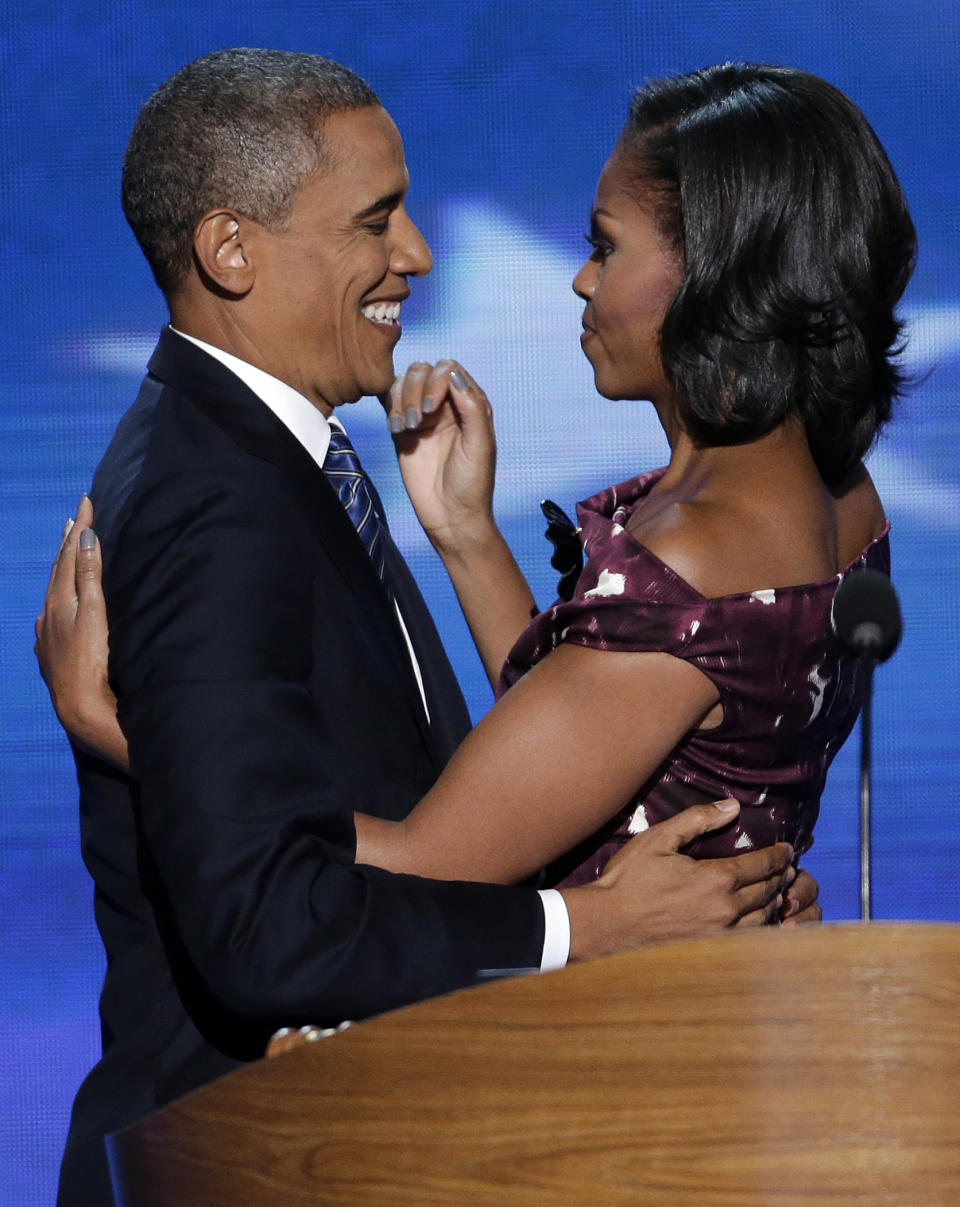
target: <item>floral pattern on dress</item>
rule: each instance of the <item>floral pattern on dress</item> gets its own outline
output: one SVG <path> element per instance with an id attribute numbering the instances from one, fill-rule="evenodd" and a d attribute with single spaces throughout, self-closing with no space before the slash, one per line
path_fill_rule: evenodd
<path id="1" fill-rule="evenodd" d="M 632 510 L 666 471 L 660 468 L 608 489 L 577 505 L 586 562 L 571 600 L 554 604 L 530 623 L 507 658 L 498 687 L 499 696 L 562 641 L 608 651 L 666 652 L 695 666 L 716 685 L 724 715 L 718 728 L 690 732 L 625 807 L 600 830 L 551 868 L 550 881 L 567 886 L 595 879 L 614 852 L 633 835 L 691 805 L 731 796 L 741 801 L 741 813 L 733 825 L 695 840 L 686 851 L 698 858 L 721 857 L 787 840 L 799 856 L 810 847 L 828 766 L 853 727 L 859 708 L 857 664 L 844 654 L 830 626 L 832 600 L 840 580 L 861 566 L 889 574 L 889 525 L 847 569 L 824 582 L 706 598 L 626 531 Z"/>

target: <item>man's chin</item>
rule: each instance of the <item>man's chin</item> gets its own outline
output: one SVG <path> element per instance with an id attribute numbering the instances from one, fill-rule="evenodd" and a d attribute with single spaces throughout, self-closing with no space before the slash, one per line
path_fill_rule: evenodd
<path id="1" fill-rule="evenodd" d="M 369 358 L 362 367 L 355 371 L 351 387 L 346 389 L 346 383 L 342 383 L 340 389 L 340 404 L 352 404 L 365 397 L 375 397 L 382 400 L 388 393 L 394 382 L 396 376 L 392 356 L 387 360 Z"/>
<path id="2" fill-rule="evenodd" d="M 372 376 L 368 379 L 358 383 L 348 396 L 343 396 L 337 405 L 351 405 L 367 397 L 377 397 L 385 409 L 389 409 L 388 393 L 395 379 L 395 375 L 391 366 L 389 373 L 376 377 Z"/>
<path id="3" fill-rule="evenodd" d="M 389 410 L 389 400 L 388 395 L 396 377 L 392 359 L 390 364 L 384 368 L 383 373 L 375 376 L 372 374 L 365 387 L 365 396 L 378 397 L 385 410 Z"/>

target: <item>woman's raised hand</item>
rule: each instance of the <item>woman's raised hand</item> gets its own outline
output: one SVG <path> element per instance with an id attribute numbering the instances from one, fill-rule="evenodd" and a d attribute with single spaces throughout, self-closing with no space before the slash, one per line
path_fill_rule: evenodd
<path id="1" fill-rule="evenodd" d="M 102 566 L 99 542 L 92 528 L 94 506 L 84 494 L 74 521 L 69 521 L 52 568 L 41 612 L 35 623 L 35 653 L 59 720 L 78 746 L 97 754 L 124 770 L 128 768 L 127 743 L 116 717 L 116 700 L 108 681 L 108 632 L 106 610 L 101 585 Z"/>
<path id="2" fill-rule="evenodd" d="M 496 451 L 492 412 L 486 395 L 460 363 L 447 358 L 434 365 L 418 361 L 397 379 L 383 402 L 388 412 L 388 425 L 393 434 L 404 483 L 420 521 L 438 552 L 456 552 L 461 546 L 487 537 L 493 527 L 492 504 Z"/>

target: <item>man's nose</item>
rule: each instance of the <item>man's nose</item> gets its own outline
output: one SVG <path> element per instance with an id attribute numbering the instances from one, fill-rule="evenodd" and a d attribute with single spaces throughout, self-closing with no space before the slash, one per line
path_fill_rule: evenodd
<path id="1" fill-rule="evenodd" d="M 398 232 L 393 254 L 391 258 L 391 268 L 398 275 L 424 276 L 431 270 L 433 262 L 431 250 L 419 229 L 409 217 L 405 216 Z"/>

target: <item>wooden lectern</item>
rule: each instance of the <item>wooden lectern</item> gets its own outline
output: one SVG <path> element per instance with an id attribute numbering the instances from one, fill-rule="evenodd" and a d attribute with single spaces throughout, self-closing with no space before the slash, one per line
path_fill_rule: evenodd
<path id="1" fill-rule="evenodd" d="M 330 1204 L 489 1207 L 532 1205 L 715 1207 L 869 1204 L 938 1207 L 960 1203 L 960 926 L 871 924 L 756 931 L 674 943 L 571 967 L 563 972 L 501 981 L 399 1010 L 284 1055 L 248 1066 L 177 1101 L 107 1140 L 121 1207 L 301 1207 Z"/>

